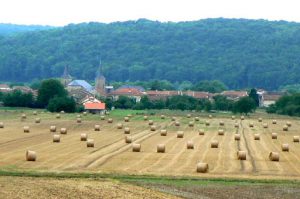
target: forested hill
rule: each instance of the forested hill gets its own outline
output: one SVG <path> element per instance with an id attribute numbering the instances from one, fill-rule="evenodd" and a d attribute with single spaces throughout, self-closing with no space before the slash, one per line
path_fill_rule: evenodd
<path id="1" fill-rule="evenodd" d="M 111 81 L 165 79 L 174 82 L 188 81 L 195 82 L 202 80 L 221 80 L 230 88 L 259 87 L 269 89 L 275 89 L 282 85 L 299 83 L 300 79 L 300 24 L 281 21 L 273 22 L 262 20 L 228 19 L 208 19 L 191 22 L 169 23 L 163 23 L 141 19 L 137 21 L 119 22 L 107 24 L 95 23 L 72 24 L 65 27 L 41 31 L 31 32 L 0 38 L 0 81 L 30 81 L 35 78 L 44 78 L 61 76 L 65 65 L 69 65 L 72 76 L 83 79 L 94 80 L 99 61 L 99 56 L 101 55 L 105 76 Z"/>
<path id="2" fill-rule="evenodd" d="M 21 33 L 30 31 L 45 30 L 52 28 L 54 27 L 49 26 L 31 25 L 22 25 L 8 24 L 0 23 L 0 35 L 7 35 L 17 33 Z"/>

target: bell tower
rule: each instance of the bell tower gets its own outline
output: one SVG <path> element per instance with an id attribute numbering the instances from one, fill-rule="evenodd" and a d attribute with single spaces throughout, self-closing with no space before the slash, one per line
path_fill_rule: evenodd
<path id="1" fill-rule="evenodd" d="M 72 78 L 70 74 L 69 73 L 69 67 L 67 64 L 64 69 L 64 72 L 61 78 L 61 83 L 66 87 L 72 80 Z"/>
<path id="2" fill-rule="evenodd" d="M 96 76 L 95 83 L 95 89 L 98 95 L 99 94 L 101 96 L 106 96 L 106 91 L 105 87 L 106 81 L 105 77 L 103 75 L 103 69 L 101 61 L 101 59 L 100 57 L 100 61 Z"/>

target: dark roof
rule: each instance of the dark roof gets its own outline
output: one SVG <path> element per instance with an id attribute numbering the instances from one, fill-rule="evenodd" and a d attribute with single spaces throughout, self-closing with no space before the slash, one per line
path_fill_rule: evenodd
<path id="1" fill-rule="evenodd" d="M 74 80 L 67 85 L 69 86 L 80 86 L 84 88 L 85 90 L 89 92 L 93 90 L 94 89 L 93 86 L 92 86 L 87 82 L 84 80 Z"/>

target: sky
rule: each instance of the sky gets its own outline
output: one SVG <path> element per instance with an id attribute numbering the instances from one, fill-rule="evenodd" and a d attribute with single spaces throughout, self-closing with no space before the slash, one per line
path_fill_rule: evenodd
<path id="1" fill-rule="evenodd" d="M 270 20 L 282 20 L 300 22 L 300 0 L 0 0 L 0 23 L 29 24 L 60 26 L 66 25 L 70 23 L 92 22 L 102 22 L 106 23 L 118 21 L 136 20 L 140 18 L 146 18 L 152 20 L 156 20 L 164 22 L 169 21 L 190 21 L 208 18 L 219 18 L 217 17 L 230 18 L 265 19 Z"/>

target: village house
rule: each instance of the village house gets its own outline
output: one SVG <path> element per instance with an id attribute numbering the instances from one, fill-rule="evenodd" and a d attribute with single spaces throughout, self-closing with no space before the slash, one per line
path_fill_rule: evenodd
<path id="1" fill-rule="evenodd" d="M 107 96 L 112 98 L 114 102 L 115 101 L 118 100 L 120 96 L 126 96 L 133 99 L 137 102 L 140 102 L 141 98 L 146 94 L 145 92 L 140 90 L 139 88 L 127 86 L 128 87 L 121 87 L 109 93 Z"/>
<path id="2" fill-rule="evenodd" d="M 0 92 L 10 92 L 12 89 L 8 86 L 10 85 L 4 84 L 0 84 Z"/>
<path id="3" fill-rule="evenodd" d="M 285 92 L 273 92 L 261 90 L 260 90 L 257 92 L 260 97 L 258 98 L 260 99 L 259 103 L 260 107 L 268 107 L 272 104 L 276 104 L 275 103 L 278 99 L 286 94 Z"/>
<path id="4" fill-rule="evenodd" d="M 220 94 L 223 96 L 227 97 L 228 99 L 236 101 L 243 97 L 244 97 L 248 96 L 248 92 L 246 91 L 224 91 Z"/>
<path id="5" fill-rule="evenodd" d="M 85 110 L 86 111 L 90 113 L 96 114 L 103 113 L 104 113 L 106 108 L 106 104 L 101 102 L 101 101 L 93 97 L 89 97 L 85 99 L 82 102 L 83 105 Z"/>

